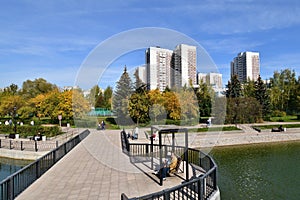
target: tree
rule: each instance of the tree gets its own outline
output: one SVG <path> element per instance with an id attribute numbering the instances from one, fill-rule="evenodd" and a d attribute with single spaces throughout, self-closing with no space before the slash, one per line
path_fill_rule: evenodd
<path id="1" fill-rule="evenodd" d="M 271 90 L 270 96 L 272 107 L 273 110 L 277 110 L 292 113 L 293 109 L 293 108 L 289 106 L 290 100 L 292 95 L 295 90 L 296 86 L 296 77 L 295 72 L 288 69 L 285 69 L 280 72 L 276 71 L 274 72 L 273 76 L 270 80 Z"/>
<path id="2" fill-rule="evenodd" d="M 298 79 L 294 88 L 292 92 L 291 93 L 290 99 L 289 102 L 289 107 L 291 108 L 291 112 L 292 114 L 296 114 L 299 115 L 300 113 L 300 77 L 298 77 Z"/>
<path id="3" fill-rule="evenodd" d="M 166 120 L 167 116 L 166 109 L 165 111 L 164 104 L 164 99 L 161 92 L 160 93 L 159 89 L 154 89 L 156 90 L 151 90 L 148 92 L 148 96 L 150 101 L 149 116 L 154 122 L 155 124 L 159 121 L 161 121 Z"/>
<path id="4" fill-rule="evenodd" d="M 100 93 L 100 89 L 98 85 L 96 85 L 92 87 L 88 96 L 87 95 L 87 99 L 91 106 L 96 107 L 97 107 L 96 103 Z"/>
<path id="5" fill-rule="evenodd" d="M 11 84 L 11 85 L 5 88 L 4 88 L 2 96 L 3 94 L 3 96 L 10 95 L 16 95 L 18 91 L 18 86 L 15 84 Z"/>
<path id="6" fill-rule="evenodd" d="M 262 107 L 262 114 L 264 118 L 268 119 L 271 111 L 270 104 L 270 99 L 269 92 L 268 92 L 266 84 L 262 81 L 261 77 L 259 76 L 254 86 L 255 90 L 255 97 L 258 102 L 259 102 Z"/>
<path id="7" fill-rule="evenodd" d="M 72 112 L 70 116 L 77 118 L 82 118 L 87 114 L 85 113 L 89 112 L 91 107 L 90 106 L 88 102 L 84 97 L 82 93 L 83 92 L 81 92 L 77 90 L 72 90 Z"/>
<path id="8" fill-rule="evenodd" d="M 24 82 L 23 83 L 21 91 L 21 95 L 25 98 L 23 99 L 28 99 L 36 97 L 39 94 L 45 94 L 55 89 L 57 89 L 57 86 L 47 82 L 45 79 L 41 78 L 37 79 L 33 80 L 35 81 L 28 80 Z"/>
<path id="9" fill-rule="evenodd" d="M 33 114 L 39 118 L 40 119 L 41 117 L 45 117 L 45 114 L 43 106 L 44 102 L 46 98 L 47 94 L 40 94 L 35 97 L 29 100 L 29 104 L 34 108 L 34 110 Z"/>
<path id="10" fill-rule="evenodd" d="M 108 86 L 105 90 L 103 95 L 104 105 L 103 103 L 104 108 L 109 109 L 111 109 L 112 100 L 112 96 L 113 92 L 112 87 Z"/>
<path id="11" fill-rule="evenodd" d="M 199 83 L 199 87 L 196 91 L 196 92 L 198 103 L 199 108 L 200 116 L 209 116 L 211 115 L 212 103 L 212 98 L 213 92 L 212 88 L 202 81 Z"/>
<path id="12" fill-rule="evenodd" d="M 129 101 L 128 108 L 130 116 L 138 125 L 139 123 L 140 122 L 147 122 L 149 119 L 149 104 L 150 104 L 146 88 L 144 88 L 144 90 L 141 89 L 136 92 L 130 96 Z"/>
<path id="13" fill-rule="evenodd" d="M 243 96 L 246 97 L 255 97 L 256 95 L 255 85 L 255 81 L 248 79 L 248 81 L 243 84 Z"/>
<path id="14" fill-rule="evenodd" d="M 113 99 L 113 110 L 116 115 L 118 119 L 117 120 L 119 124 L 126 124 L 128 119 L 129 119 L 128 106 L 128 101 L 133 91 L 132 86 L 132 82 L 128 73 L 127 72 L 126 65 L 124 68 L 124 71 L 119 80 L 116 84 L 116 88 L 114 92 Z"/>
<path id="15" fill-rule="evenodd" d="M 226 112 L 227 110 L 225 122 L 228 123 L 236 124 L 241 123 L 250 123 L 261 122 L 262 120 L 262 111 L 261 106 L 257 100 L 255 98 L 251 97 L 239 97 L 235 98 L 228 98 L 227 101 L 227 107 Z"/>
<path id="16" fill-rule="evenodd" d="M 237 75 L 233 75 L 231 78 L 230 82 L 229 80 L 228 83 L 227 88 L 225 93 L 227 98 L 234 98 L 242 96 L 242 89 L 240 81 L 239 82 L 238 77 Z"/>
<path id="17" fill-rule="evenodd" d="M 19 109 L 25 105 L 25 103 L 21 96 L 17 95 L 8 95 L 1 98 L 0 110 L 0 114 L 3 115 L 8 115 L 12 116 L 13 113 L 17 114 Z"/>
<path id="18" fill-rule="evenodd" d="M 168 115 L 168 117 L 169 119 L 178 120 L 181 118 L 181 110 L 180 103 L 178 99 L 176 94 L 174 92 L 170 91 L 165 91 L 163 94 L 164 101 L 164 106 Z"/>
<path id="19" fill-rule="evenodd" d="M 195 93 L 191 88 L 184 88 L 182 89 L 176 93 L 177 98 L 180 104 L 180 108 L 181 114 L 180 118 L 183 120 L 187 121 L 188 120 L 192 122 L 199 121 L 199 108 L 196 94 Z"/>

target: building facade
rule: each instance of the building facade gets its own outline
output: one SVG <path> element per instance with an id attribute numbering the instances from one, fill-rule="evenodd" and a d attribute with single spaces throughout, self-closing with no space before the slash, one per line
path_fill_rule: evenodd
<path id="1" fill-rule="evenodd" d="M 160 91 L 164 91 L 167 86 L 170 87 L 171 85 L 171 63 L 173 51 L 168 49 L 164 49 L 159 47 L 151 47 L 146 50 L 146 81 L 148 88 L 148 89 L 153 90 L 158 88 Z"/>
<path id="2" fill-rule="evenodd" d="M 179 44 L 181 45 L 177 45 L 175 49 L 173 54 L 172 67 L 172 87 L 180 88 L 181 87 L 186 86 L 184 85 L 189 86 L 190 84 L 195 85 L 197 84 L 197 73 L 196 56 L 197 58 L 196 50 L 196 46 L 192 46 L 184 44 Z"/>
<path id="3" fill-rule="evenodd" d="M 235 57 L 231 63 L 231 76 L 236 75 L 238 76 L 238 80 L 241 82 L 246 82 L 248 79 L 253 80 L 257 80 L 257 79 L 260 74 L 260 60 L 259 53 L 257 52 L 253 52 L 245 51 L 247 52 L 242 52 L 237 55 L 237 57 Z"/>
<path id="4" fill-rule="evenodd" d="M 141 82 L 146 83 L 147 83 L 147 76 L 145 75 L 147 75 L 146 71 L 146 67 L 144 66 L 140 66 L 136 68 L 137 72 L 137 74 Z"/>

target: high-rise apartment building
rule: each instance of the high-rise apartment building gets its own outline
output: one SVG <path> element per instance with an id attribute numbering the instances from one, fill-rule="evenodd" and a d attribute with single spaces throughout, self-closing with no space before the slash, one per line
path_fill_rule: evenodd
<path id="1" fill-rule="evenodd" d="M 222 74 L 218 73 L 207 73 L 209 74 L 203 73 L 198 73 L 198 81 L 200 85 L 200 82 L 205 83 L 211 86 L 213 87 L 211 88 L 220 88 L 224 87 L 222 85 Z"/>
<path id="2" fill-rule="evenodd" d="M 231 76 L 236 75 L 238 76 L 238 80 L 241 82 L 244 82 L 248 80 L 248 79 L 253 80 L 257 80 L 257 79 L 260 74 L 260 62 L 259 53 L 257 52 L 251 52 L 245 51 L 247 52 L 242 52 L 237 55 L 237 57 L 235 57 L 231 63 Z"/>
<path id="3" fill-rule="evenodd" d="M 170 49 L 165 49 L 158 47 L 151 47 L 146 50 L 146 69 L 147 81 L 148 89 L 152 90 L 158 88 L 160 91 L 164 91 L 167 86 L 171 88 L 171 62 L 173 51 L 169 50 Z"/>
<path id="4" fill-rule="evenodd" d="M 157 88 L 161 91 L 164 91 L 167 86 L 170 88 L 176 87 L 178 88 L 182 87 L 186 85 L 189 86 L 190 84 L 195 85 L 197 84 L 196 63 L 196 46 L 192 46 L 184 44 L 181 44 L 176 47 L 174 51 L 158 47 L 151 47 L 146 50 L 146 72 L 148 89 L 152 90 Z"/>
<path id="5" fill-rule="evenodd" d="M 181 44 L 177 46 L 176 47 L 173 54 L 172 67 L 172 87 L 176 87 L 179 88 L 185 86 L 189 86 L 190 84 L 195 85 L 197 84 L 197 75 L 196 56 L 197 58 L 196 51 L 196 46 L 192 46 L 184 44 Z"/>
<path id="6" fill-rule="evenodd" d="M 141 82 L 146 83 L 147 81 L 146 73 L 147 75 L 146 71 L 146 67 L 144 66 L 140 66 L 136 68 L 137 71 L 136 71 L 139 78 Z"/>

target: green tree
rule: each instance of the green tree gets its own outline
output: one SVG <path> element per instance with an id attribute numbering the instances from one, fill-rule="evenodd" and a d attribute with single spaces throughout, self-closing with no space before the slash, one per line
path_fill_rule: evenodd
<path id="1" fill-rule="evenodd" d="M 2 94 L 3 96 L 12 95 L 16 95 L 18 91 L 18 86 L 15 84 L 11 84 L 11 85 L 5 88 L 4 89 Z"/>
<path id="2" fill-rule="evenodd" d="M 300 113 L 300 77 L 298 77 L 298 79 L 294 88 L 292 92 L 291 91 L 291 95 L 289 101 L 289 106 L 291 110 L 291 114 L 295 114 L 299 115 Z"/>
<path id="3" fill-rule="evenodd" d="M 36 97 L 39 94 L 45 94 L 55 89 L 57 89 L 57 86 L 47 82 L 45 79 L 41 78 L 37 79 L 33 80 L 35 81 L 28 80 L 24 82 L 23 83 L 21 91 L 21 95 L 25 98 L 23 99 L 28 99 Z"/>
<path id="4" fill-rule="evenodd" d="M 256 95 L 255 81 L 248 79 L 248 81 L 243 84 L 243 96 L 246 97 L 255 97 Z"/>
<path id="5" fill-rule="evenodd" d="M 142 88 L 139 88 L 134 94 L 133 93 L 129 99 L 128 109 L 129 111 L 130 116 L 138 125 L 139 123 L 140 122 L 145 122 L 149 121 L 149 105 L 150 103 L 146 89 L 146 87 Z"/>
<path id="6" fill-rule="evenodd" d="M 266 85 L 263 81 L 260 76 L 259 76 L 254 86 L 255 90 L 255 97 L 258 102 L 259 102 L 262 107 L 262 114 L 265 119 L 268 119 L 270 114 L 271 110 L 270 98 L 268 90 Z"/>
<path id="7" fill-rule="evenodd" d="M 96 107 L 97 107 L 96 103 L 101 91 L 100 92 L 100 87 L 97 85 L 96 85 L 92 87 L 89 94 L 87 95 L 87 99 L 91 106 Z"/>
<path id="8" fill-rule="evenodd" d="M 261 122 L 262 120 L 262 111 L 261 106 L 257 100 L 255 98 L 251 97 L 239 97 L 235 98 L 228 98 L 227 101 L 227 107 L 226 112 L 227 110 L 225 122 L 228 123 L 236 124 L 241 123 L 250 123 Z"/>
<path id="9" fill-rule="evenodd" d="M 133 92 L 132 86 L 132 82 L 130 77 L 128 73 L 127 72 L 126 65 L 124 68 L 124 71 L 119 80 L 116 84 L 116 88 L 113 95 L 113 110 L 117 117 L 117 120 L 118 124 L 124 125 L 128 122 L 129 118 L 128 105 L 128 101 L 130 97 Z"/>
<path id="10" fill-rule="evenodd" d="M 103 104 L 104 108 L 109 109 L 111 109 L 112 100 L 112 96 L 113 92 L 112 87 L 108 86 L 105 90 L 103 95 L 104 105 Z"/>
<path id="11" fill-rule="evenodd" d="M 198 102 L 199 110 L 201 116 L 209 116 L 211 115 L 212 103 L 212 98 L 213 92 L 212 88 L 202 81 L 199 83 L 199 87 L 196 91 L 197 98 Z"/>
<path id="12" fill-rule="evenodd" d="M 242 87 L 240 81 L 238 79 L 237 75 L 233 75 L 231 78 L 230 82 L 229 80 L 228 83 L 227 88 L 225 93 L 227 98 L 234 98 L 242 96 Z"/>
<path id="13" fill-rule="evenodd" d="M 272 107 L 273 110 L 277 110 L 292 113 L 293 108 L 289 106 L 290 100 L 296 87 L 296 77 L 295 72 L 290 70 L 291 69 L 285 69 L 280 72 L 276 71 L 274 72 L 273 76 L 270 80 L 271 90 L 270 96 Z"/>

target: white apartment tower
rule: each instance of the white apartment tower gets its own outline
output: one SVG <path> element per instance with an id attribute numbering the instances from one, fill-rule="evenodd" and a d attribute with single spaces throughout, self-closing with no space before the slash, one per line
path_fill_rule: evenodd
<path id="1" fill-rule="evenodd" d="M 147 81 L 146 72 L 146 67 L 144 66 L 139 66 L 138 68 L 137 66 L 137 70 L 136 68 L 138 76 L 140 80 L 144 83 L 148 82 Z"/>
<path id="2" fill-rule="evenodd" d="M 207 73 L 209 74 L 203 73 L 198 73 L 198 81 L 200 85 L 201 81 L 203 82 L 201 83 L 205 83 L 209 85 L 213 88 L 221 89 L 223 87 L 222 84 L 222 74 L 218 73 Z"/>
<path id="3" fill-rule="evenodd" d="M 209 84 L 210 85 L 214 88 L 220 88 L 218 89 L 222 88 L 222 74 L 218 73 L 210 73 L 208 74 L 207 75 L 207 81 Z"/>
<path id="4" fill-rule="evenodd" d="M 148 89 L 153 90 L 158 88 L 160 91 L 164 91 L 167 86 L 171 88 L 171 62 L 173 51 L 166 49 L 165 49 L 158 47 L 151 47 L 146 50 L 146 69 L 147 81 Z"/>
<path id="5" fill-rule="evenodd" d="M 197 84 L 197 77 L 196 56 L 197 58 L 196 51 L 196 46 L 192 46 L 184 44 L 181 44 L 177 46 L 176 47 L 173 54 L 172 65 L 172 87 L 176 87 L 179 88 L 185 86 L 189 86 L 190 84 L 195 85 Z"/>
<path id="6" fill-rule="evenodd" d="M 257 79 L 260 74 L 260 62 L 259 53 L 257 52 L 251 52 L 245 51 L 247 52 L 242 52 L 237 55 L 237 57 L 235 57 L 231 63 L 231 76 L 236 75 L 238 76 L 238 80 L 241 82 L 244 82 L 248 80 L 248 79 L 253 80 L 257 80 Z"/>

